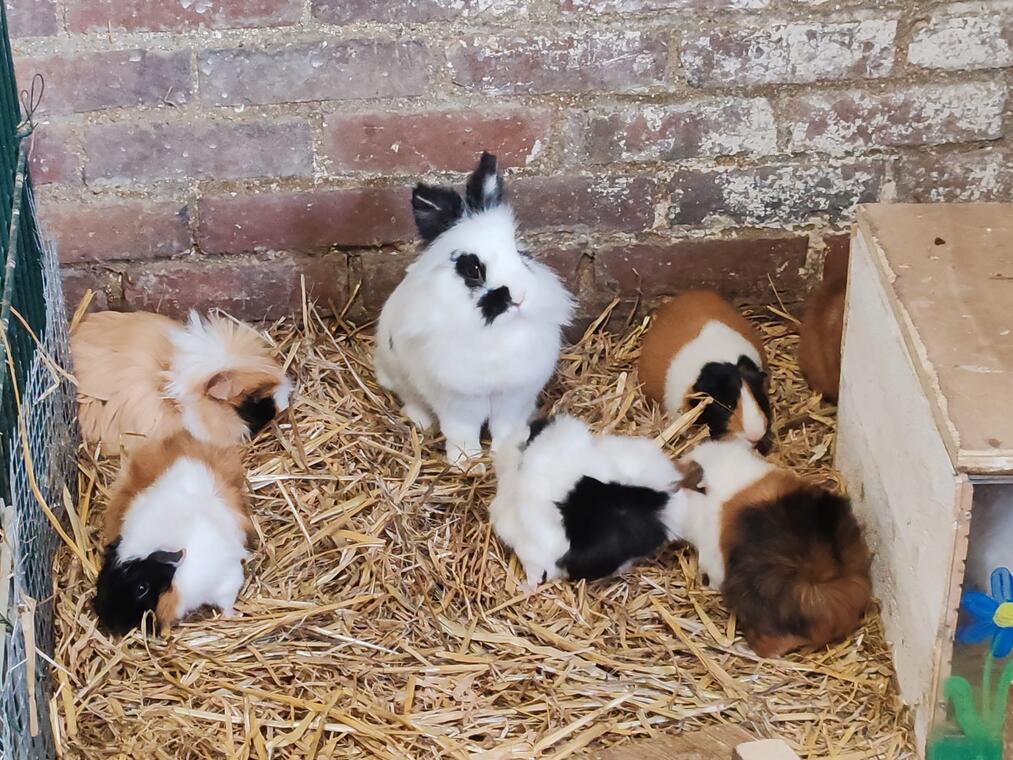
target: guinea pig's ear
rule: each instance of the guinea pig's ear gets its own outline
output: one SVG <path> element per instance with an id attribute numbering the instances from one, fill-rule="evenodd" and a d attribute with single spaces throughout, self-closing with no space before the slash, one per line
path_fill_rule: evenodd
<path id="1" fill-rule="evenodd" d="M 427 244 L 454 225 L 463 215 L 463 202 L 461 197 L 454 189 L 418 183 L 412 194 L 412 208 L 417 228 L 423 241 Z"/>
<path id="2" fill-rule="evenodd" d="M 226 401 L 232 399 L 236 394 L 237 390 L 235 386 L 233 373 L 229 372 L 220 372 L 211 377 L 208 381 L 205 387 L 205 394 L 211 398 L 221 401 Z"/>
<path id="3" fill-rule="evenodd" d="M 497 172 L 497 160 L 495 156 L 487 152 L 483 152 L 478 165 L 467 181 L 466 190 L 466 202 L 469 209 L 473 212 L 478 212 L 493 208 L 501 204 L 504 198 L 503 181 Z"/>
<path id="4" fill-rule="evenodd" d="M 675 464 L 683 477 L 679 485 L 680 488 L 694 491 L 702 494 L 706 494 L 707 490 L 703 482 L 704 474 L 702 467 L 698 462 L 686 458 L 682 458 Z"/>
<path id="5" fill-rule="evenodd" d="M 174 566 L 178 566 L 182 561 L 185 555 L 185 549 L 173 552 L 160 550 L 149 555 L 149 559 L 157 562 Z"/>

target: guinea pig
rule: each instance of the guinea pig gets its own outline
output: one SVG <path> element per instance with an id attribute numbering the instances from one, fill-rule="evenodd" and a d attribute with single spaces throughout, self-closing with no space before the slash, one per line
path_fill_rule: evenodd
<path id="1" fill-rule="evenodd" d="M 845 250 L 833 252 L 826 257 L 823 279 L 806 300 L 800 330 L 799 363 L 804 376 L 812 389 L 822 394 L 827 401 L 836 402 L 838 396 L 841 367 L 841 356 L 844 316 L 847 285 L 849 252 Z"/>
<path id="2" fill-rule="evenodd" d="M 153 612 L 155 620 L 163 629 L 205 604 L 218 606 L 226 616 L 232 615 L 235 600 L 244 580 L 243 564 L 254 536 L 239 450 L 235 447 L 223 448 L 198 440 L 185 431 L 166 439 L 145 440 L 127 461 L 114 487 L 105 515 L 105 558 L 98 577 L 94 604 L 100 623 L 113 634 L 122 635 L 139 626 L 146 612 Z"/>
<path id="3" fill-rule="evenodd" d="M 763 345 L 752 325 L 729 303 L 713 291 L 696 291 L 683 294 L 665 303 L 654 314 L 643 341 L 639 363 L 639 375 L 645 394 L 674 415 L 693 406 L 692 394 L 705 393 L 712 399 L 701 415 L 700 422 L 707 426 L 711 437 L 719 438 L 727 434 L 740 435 L 753 444 L 766 447 L 772 412 L 767 394 L 767 363 Z"/>
<path id="4" fill-rule="evenodd" d="M 680 470 L 697 472 L 695 488 L 684 488 L 685 497 L 673 522 L 674 531 L 697 548 L 703 583 L 720 589 L 728 608 L 736 615 L 753 650 L 762 657 L 775 657 L 802 646 L 821 646 L 849 635 L 859 626 L 871 598 L 870 555 L 848 499 L 810 483 L 790 471 L 772 466 L 742 440 L 706 441 L 679 462 Z"/>
<path id="5" fill-rule="evenodd" d="M 219 316 L 202 319 L 192 312 L 186 325 L 154 313 L 97 312 L 86 316 L 71 335 L 71 350 L 78 387 L 79 417 L 83 438 L 89 443 L 101 442 L 106 453 L 117 454 L 121 446 L 128 452 L 146 437 L 167 437 L 185 429 L 198 439 L 225 446 L 248 440 L 288 406 L 292 383 L 271 356 L 266 342 L 251 328 Z"/>
<path id="6" fill-rule="evenodd" d="M 424 430 L 437 421 L 445 437 L 447 460 L 460 470 L 470 469 L 472 460 L 483 454 L 479 434 L 487 421 L 494 451 L 506 436 L 531 419 L 539 394 L 555 370 L 560 351 L 562 328 L 570 322 L 574 306 L 572 298 L 552 269 L 535 259 L 518 243 L 516 223 L 492 155 L 485 153 L 468 180 L 464 199 L 452 188 L 418 184 L 412 195 L 413 213 L 424 247 L 384 305 L 378 322 L 374 363 L 378 382 L 400 398 L 404 415 Z"/>
<path id="7" fill-rule="evenodd" d="M 1008 485 L 989 485 L 983 484 L 974 487 L 974 500 L 965 571 L 965 588 L 972 588 L 984 593 L 991 592 L 991 576 L 994 570 L 1004 567 L 1013 571 L 1013 496 Z"/>
<path id="8" fill-rule="evenodd" d="M 515 432 L 494 458 L 498 489 L 489 511 L 495 535 L 516 552 L 526 574 L 525 588 L 532 591 L 540 582 L 563 578 L 593 580 L 623 571 L 636 560 L 651 554 L 675 537 L 668 522 L 674 503 L 680 502 L 679 484 L 681 477 L 674 465 L 650 439 L 593 434 L 583 422 L 565 414 L 548 421 L 538 421 Z"/>

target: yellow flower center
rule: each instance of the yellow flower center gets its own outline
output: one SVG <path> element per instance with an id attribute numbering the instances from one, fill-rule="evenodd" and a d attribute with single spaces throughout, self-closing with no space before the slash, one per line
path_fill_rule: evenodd
<path id="1" fill-rule="evenodd" d="M 1003 602 L 997 609 L 993 617 L 993 622 L 998 626 L 1004 628 L 1009 628 L 1013 627 L 1013 602 Z"/>

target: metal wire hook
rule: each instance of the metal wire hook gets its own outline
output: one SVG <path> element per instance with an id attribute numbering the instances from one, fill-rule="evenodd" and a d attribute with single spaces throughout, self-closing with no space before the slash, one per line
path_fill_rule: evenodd
<path id="1" fill-rule="evenodd" d="M 30 89 L 20 91 L 20 98 L 24 114 L 22 121 L 18 128 L 18 137 L 22 139 L 30 134 L 34 129 L 34 115 L 41 103 L 45 90 L 45 79 L 41 73 L 36 73 L 33 77 Z"/>

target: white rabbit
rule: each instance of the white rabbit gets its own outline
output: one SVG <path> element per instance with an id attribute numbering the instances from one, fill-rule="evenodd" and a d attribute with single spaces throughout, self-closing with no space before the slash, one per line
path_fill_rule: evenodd
<path id="1" fill-rule="evenodd" d="M 419 184 L 413 192 L 412 203 L 416 223 L 425 247 L 385 304 L 378 325 L 375 367 L 379 384 L 399 395 L 405 415 L 423 429 L 431 427 L 434 415 L 446 439 L 447 460 L 464 470 L 481 452 L 480 431 L 487 421 L 494 450 L 510 432 L 527 422 L 536 407 L 538 395 L 554 372 L 560 349 L 562 328 L 570 322 L 574 302 L 554 272 L 519 248 L 512 209 L 504 202 L 502 178 L 496 174 L 496 158 L 485 152 L 468 181 L 465 200 L 453 189 Z"/>
<path id="2" fill-rule="evenodd" d="M 562 577 L 596 579 L 622 570 L 677 537 L 671 523 L 686 497 L 680 492 L 681 474 L 651 439 L 592 434 L 585 424 L 569 415 L 561 415 L 548 422 L 542 421 L 520 428 L 496 454 L 495 461 L 498 490 L 489 512 L 495 534 L 516 552 L 526 573 L 526 588 L 534 589 L 538 583 Z"/>

